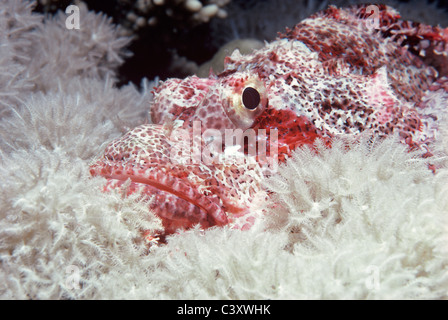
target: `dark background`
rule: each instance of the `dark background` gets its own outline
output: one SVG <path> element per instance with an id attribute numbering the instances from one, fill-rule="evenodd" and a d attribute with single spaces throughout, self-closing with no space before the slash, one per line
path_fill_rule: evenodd
<path id="1" fill-rule="evenodd" d="M 210 23 L 196 24 L 180 13 L 176 16 L 167 17 L 161 9 L 158 15 L 159 21 L 156 26 L 146 26 L 133 31 L 135 38 L 128 49 L 134 53 L 132 57 L 128 58 L 119 71 L 119 83 L 124 84 L 131 81 L 139 85 L 143 76 L 151 80 L 157 76 L 162 80 L 171 77 L 184 77 L 188 75 L 182 70 L 174 70 L 170 67 L 173 61 L 173 50 L 179 55 L 200 65 L 204 62 L 210 60 L 223 43 L 213 37 L 213 32 L 210 28 Z M 102 12 L 111 17 L 116 24 L 122 24 L 126 22 L 126 15 L 131 8 L 130 4 L 122 1 L 114 0 L 105 1 L 93 0 L 86 0 L 89 9 L 98 12 Z M 255 4 L 266 0 L 233 0 L 231 4 L 238 7 L 247 15 L 251 15 L 251 7 Z M 59 9 L 64 10 L 73 1 L 63 0 L 49 7 L 37 6 L 36 11 L 52 14 Z M 438 0 L 438 6 L 448 11 L 448 0 Z M 401 0 L 400 2 L 406 3 L 410 0 Z M 435 1 L 427 1 L 431 4 Z"/>

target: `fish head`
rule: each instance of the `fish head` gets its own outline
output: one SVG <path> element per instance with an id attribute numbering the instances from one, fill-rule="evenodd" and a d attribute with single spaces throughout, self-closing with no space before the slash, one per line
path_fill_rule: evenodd
<path id="1" fill-rule="evenodd" d="M 183 129 L 177 129 L 169 128 L 165 125 L 145 124 L 137 127 L 130 131 L 122 137 L 111 142 L 100 157 L 95 160 L 90 167 L 91 176 L 101 176 L 107 179 L 105 191 L 125 186 L 127 195 L 137 192 L 149 199 L 149 207 L 162 221 L 165 234 L 170 234 L 179 229 L 187 229 L 197 224 L 204 228 L 229 224 L 239 225 L 243 229 L 247 227 L 239 218 L 248 213 L 248 209 L 256 195 L 261 192 L 260 183 L 263 175 L 259 166 L 256 162 L 238 161 L 223 162 L 215 161 L 210 162 L 194 159 L 191 149 L 190 131 Z"/>

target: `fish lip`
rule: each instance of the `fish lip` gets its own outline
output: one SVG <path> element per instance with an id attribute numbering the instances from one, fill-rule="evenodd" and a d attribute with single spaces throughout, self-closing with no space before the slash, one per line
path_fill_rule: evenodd
<path id="1" fill-rule="evenodd" d="M 216 194 L 215 197 L 207 196 L 199 192 L 197 187 L 187 182 L 183 179 L 176 177 L 165 172 L 160 167 L 151 167 L 151 174 L 144 178 L 141 174 L 136 173 L 134 169 L 126 168 L 118 162 L 108 163 L 101 159 L 90 166 L 90 174 L 93 176 L 101 176 L 111 181 L 118 181 L 124 183 L 129 179 L 133 183 L 151 187 L 170 194 L 180 199 L 182 199 L 195 206 L 206 213 L 207 221 L 201 221 L 207 223 L 211 226 L 222 226 L 228 223 L 227 215 L 222 206 L 218 203 L 220 199 Z M 182 193 L 185 189 L 189 192 Z M 161 219 L 166 218 L 162 216 Z M 159 181 L 164 181 L 163 183 Z"/>

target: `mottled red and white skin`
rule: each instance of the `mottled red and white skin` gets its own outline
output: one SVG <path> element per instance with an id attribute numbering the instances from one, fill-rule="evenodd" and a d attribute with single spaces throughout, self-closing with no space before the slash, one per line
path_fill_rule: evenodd
<path id="1" fill-rule="evenodd" d="M 180 228 L 188 228 L 198 223 L 204 228 L 234 223 L 248 212 L 254 197 L 262 191 L 260 184 L 264 174 L 258 157 L 251 157 L 247 163 L 206 163 L 202 161 L 191 161 L 191 157 L 180 152 L 173 152 L 176 146 L 189 146 L 194 143 L 194 122 L 201 121 L 200 133 L 212 129 L 224 134 L 226 129 L 266 129 L 267 135 L 261 139 L 269 139 L 273 129 L 278 131 L 278 157 L 281 162 L 296 148 L 305 145 L 312 145 L 317 138 L 322 139 L 330 146 L 332 137 L 343 135 L 357 136 L 363 132 L 382 137 L 395 133 L 410 149 L 419 148 L 431 155 L 431 147 L 438 129 L 438 110 L 429 103 L 431 95 L 439 91 L 447 92 L 448 56 L 448 30 L 401 20 L 398 12 L 384 5 L 377 5 L 378 23 L 375 27 L 370 10 L 366 12 L 366 6 L 358 6 L 342 9 L 331 7 L 301 22 L 261 49 L 243 57 L 237 50 L 225 60 L 226 67 L 222 73 L 204 79 L 193 76 L 183 79 L 169 79 L 155 88 L 155 96 L 150 109 L 153 123 L 139 126 L 122 137 L 110 143 L 103 154 L 91 167 L 91 174 L 108 178 L 108 188 L 118 187 L 130 178 L 129 194 L 138 189 L 153 197 L 150 207 L 163 221 L 166 233 L 171 233 Z M 205 139 L 202 143 L 203 148 L 213 141 Z M 247 152 L 248 146 L 243 146 L 239 151 Z"/>

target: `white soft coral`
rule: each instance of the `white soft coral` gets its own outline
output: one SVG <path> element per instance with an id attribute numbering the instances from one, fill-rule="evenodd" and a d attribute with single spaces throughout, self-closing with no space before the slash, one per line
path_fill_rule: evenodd
<path id="1" fill-rule="evenodd" d="M 29 54 L 33 57 L 28 67 L 29 72 L 37 77 L 36 82 L 38 89 L 45 91 L 60 85 L 76 76 L 86 77 L 94 79 L 103 79 L 108 75 L 114 77 L 116 68 L 123 63 L 125 57 L 131 54 L 125 48 L 130 43 L 131 37 L 120 37 L 120 27 L 113 25 L 107 16 L 88 11 L 85 5 L 81 3 L 79 7 L 80 23 L 80 29 L 67 29 L 65 23 L 68 16 L 63 12 L 58 12 L 54 17 L 45 20 L 43 24 L 39 24 L 33 34 L 33 45 Z"/>
<path id="2" fill-rule="evenodd" d="M 182 298 L 280 299 L 300 298 L 447 298 L 448 278 L 448 183 L 446 167 L 442 160 L 435 175 L 428 170 L 426 161 L 392 139 L 372 144 L 368 141 L 352 142 L 336 141 L 331 150 L 320 146 L 318 155 L 308 149 L 299 150 L 266 185 L 273 193 L 273 206 L 264 208 L 267 216 L 247 232 L 226 227 L 206 230 L 194 229 L 171 236 L 166 245 L 155 248 L 148 254 L 141 240 L 139 230 L 157 230 L 161 224 L 138 196 L 122 197 L 119 190 L 102 193 L 103 179 L 89 177 L 88 162 L 107 140 L 119 135 L 124 126 L 135 126 L 145 117 L 151 96 L 147 81 L 141 93 L 132 85 L 117 90 L 113 82 L 114 68 L 120 60 L 113 54 L 107 59 L 109 49 L 121 56 L 125 41 L 115 41 L 113 27 L 103 17 L 88 13 L 96 22 L 91 26 L 102 26 L 96 32 L 108 34 L 94 51 L 104 55 L 93 54 L 87 65 L 96 65 L 90 70 L 76 70 L 80 66 L 52 58 L 62 52 L 69 55 L 80 49 L 76 33 L 64 39 L 65 30 L 60 25 L 42 26 L 26 1 L 4 0 L 0 2 L 0 21 L 15 28 L 0 30 L 0 69 L 1 154 L 0 169 L 0 298 L 56 299 L 61 298 Z M 51 42 L 52 38 L 45 34 L 32 38 L 47 28 L 56 33 L 51 51 L 41 48 L 34 63 L 28 54 L 31 46 Z M 85 29 L 86 43 L 80 47 L 85 50 L 93 43 Z M 439 132 L 448 132 L 444 118 Z M 437 106 L 440 96 L 430 95 Z M 51 19 L 45 24 L 62 23 Z"/>

